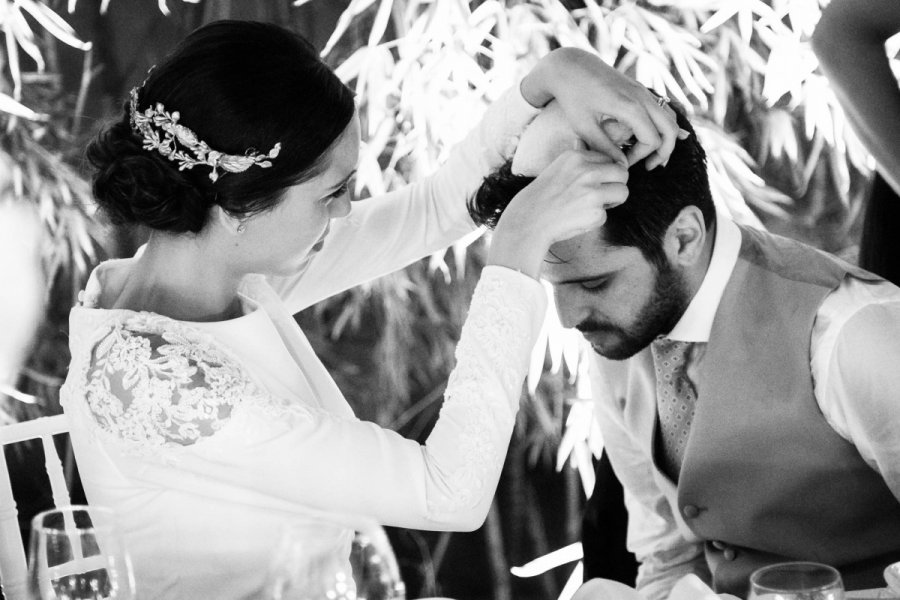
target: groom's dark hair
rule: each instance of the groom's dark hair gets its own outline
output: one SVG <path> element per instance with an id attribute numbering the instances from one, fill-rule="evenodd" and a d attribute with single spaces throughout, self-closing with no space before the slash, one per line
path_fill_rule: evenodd
<path id="1" fill-rule="evenodd" d="M 666 166 L 647 171 L 642 160 L 629 168 L 628 199 L 621 205 L 608 211 L 607 220 L 601 230 L 607 244 L 614 246 L 629 246 L 638 248 L 647 260 L 659 267 L 667 263 L 662 247 L 662 239 L 668 227 L 684 207 L 694 204 L 702 211 L 707 229 L 711 227 L 716 215 L 710 190 L 706 166 L 706 155 L 682 109 L 673 103 L 679 126 L 692 134 L 684 140 L 678 140 Z M 534 177 L 513 174 L 511 168 L 511 161 L 507 161 L 500 169 L 485 178 L 476 194 L 468 201 L 469 214 L 477 224 L 493 228 L 497 225 L 506 207 L 516 194 L 533 181 Z"/>

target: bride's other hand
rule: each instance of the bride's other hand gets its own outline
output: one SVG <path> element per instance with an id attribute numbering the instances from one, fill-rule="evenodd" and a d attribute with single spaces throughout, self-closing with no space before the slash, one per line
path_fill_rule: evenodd
<path id="1" fill-rule="evenodd" d="M 488 263 L 511 268 L 538 279 L 543 261 L 551 245 L 556 242 L 574 237 L 602 225 L 606 219 L 606 209 L 624 202 L 628 193 L 627 186 L 628 172 L 624 165 L 612 161 L 606 154 L 581 148 L 565 151 L 514 197 L 503 212 L 493 235 Z"/>
<path id="2" fill-rule="evenodd" d="M 685 136 L 677 125 L 674 111 L 640 83 L 605 63 L 595 54 L 576 48 L 559 48 L 542 58 L 522 81 L 520 89 L 525 100 L 534 106 L 541 107 L 554 98 L 559 102 L 572 126 L 582 139 L 586 140 L 592 149 L 605 153 L 615 161 L 632 165 L 645 158 L 647 170 L 667 162 L 677 140 Z M 632 129 L 637 142 L 624 152 L 604 130 L 601 123 L 611 117 Z"/>

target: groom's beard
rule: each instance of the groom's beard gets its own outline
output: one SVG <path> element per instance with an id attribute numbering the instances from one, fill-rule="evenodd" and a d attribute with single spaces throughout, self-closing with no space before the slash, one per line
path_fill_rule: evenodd
<path id="1" fill-rule="evenodd" d="M 667 264 L 657 270 L 653 289 L 631 324 L 625 326 L 601 322 L 590 317 L 575 326 L 591 341 L 594 352 L 613 360 L 623 360 L 631 357 L 646 347 L 657 337 L 670 332 L 685 311 L 690 301 L 690 297 L 687 285 L 682 274 Z"/>

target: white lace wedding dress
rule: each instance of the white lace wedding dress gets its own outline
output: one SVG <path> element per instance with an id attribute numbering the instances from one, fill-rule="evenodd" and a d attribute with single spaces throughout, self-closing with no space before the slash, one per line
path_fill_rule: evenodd
<path id="1" fill-rule="evenodd" d="M 110 309 L 135 259 L 106 261 L 93 272 L 80 305 L 72 310 L 70 321 L 71 366 L 62 394 L 63 409 L 71 416 L 75 455 L 89 502 L 114 508 L 133 558 L 139 599 L 258 598 L 280 535 L 290 522 L 307 529 L 308 551 L 348 552 L 352 526 L 366 516 L 388 525 L 427 529 L 465 530 L 480 526 L 490 505 L 509 441 L 528 357 L 544 316 L 546 296 L 539 282 L 501 267 L 486 267 L 474 296 L 439 419 L 424 446 L 355 417 L 291 315 L 332 294 L 402 266 L 440 248 L 472 230 L 462 199 L 510 153 L 518 134 L 535 112 L 513 91 L 494 105 L 485 121 L 452 154 L 437 175 L 412 188 L 356 204 L 351 217 L 335 222 L 323 249 L 301 277 L 273 280 L 256 275 L 246 277 L 240 290 L 244 316 L 224 322 L 182 322 L 152 313 Z"/>

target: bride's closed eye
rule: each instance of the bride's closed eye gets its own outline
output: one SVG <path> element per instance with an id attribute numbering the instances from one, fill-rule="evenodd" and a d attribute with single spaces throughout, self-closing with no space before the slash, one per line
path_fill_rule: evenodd
<path id="1" fill-rule="evenodd" d="M 348 193 L 350 184 L 350 180 L 347 180 L 331 193 L 324 198 L 326 200 L 335 199 L 340 197 Z"/>

